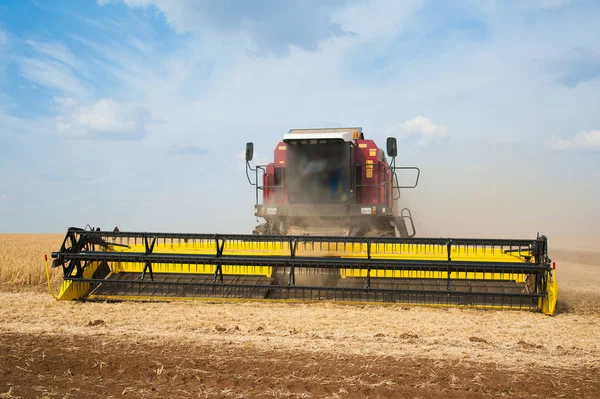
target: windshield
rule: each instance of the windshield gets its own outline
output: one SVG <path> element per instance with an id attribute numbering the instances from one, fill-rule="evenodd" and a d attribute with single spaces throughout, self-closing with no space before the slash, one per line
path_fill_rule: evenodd
<path id="1" fill-rule="evenodd" d="M 287 163 L 286 168 L 288 195 L 289 203 L 347 203 L 350 199 L 350 144 L 345 142 L 328 140 L 313 140 L 298 142 L 287 142 Z"/>

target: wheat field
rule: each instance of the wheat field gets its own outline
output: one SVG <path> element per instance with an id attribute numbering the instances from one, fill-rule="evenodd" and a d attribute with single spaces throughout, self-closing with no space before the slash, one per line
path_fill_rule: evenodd
<path id="1" fill-rule="evenodd" d="M 59 250 L 64 234 L 0 234 L 0 284 L 14 288 L 23 288 L 27 287 L 42 288 L 45 286 L 47 281 L 44 264 L 44 256 L 47 255 L 50 262 L 50 252 Z M 60 283 L 60 274 L 55 270 L 51 272 L 52 277 L 53 287 Z"/>

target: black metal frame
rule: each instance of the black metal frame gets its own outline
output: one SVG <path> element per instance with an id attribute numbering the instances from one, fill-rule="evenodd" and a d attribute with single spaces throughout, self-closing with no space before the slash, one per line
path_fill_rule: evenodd
<path id="1" fill-rule="evenodd" d="M 538 299 L 547 295 L 547 277 L 552 271 L 548 254 L 546 236 L 539 236 L 535 240 L 517 239 L 472 239 L 365 237 L 271 236 L 260 235 L 163 233 L 144 232 L 92 231 L 69 228 L 59 252 L 52 253 L 54 267 L 62 267 L 64 280 L 92 283 L 93 287 L 103 286 L 130 287 L 133 292 L 162 292 L 167 285 L 183 296 L 219 296 L 218 292 L 237 292 L 236 296 L 249 297 L 259 292 L 268 298 L 313 298 L 367 301 L 374 300 L 415 303 L 467 303 L 473 305 L 489 304 L 503 306 L 537 308 Z M 462 272 L 513 274 L 526 274 L 532 279 L 525 289 L 518 291 L 503 289 L 497 292 L 465 289 L 452 276 Z M 371 256 L 376 245 L 400 244 L 445 247 L 448 255 L 448 260 L 405 260 Z M 366 278 L 357 280 L 360 286 L 330 286 L 296 285 L 296 270 L 301 269 L 324 274 L 341 271 L 366 271 Z M 526 258 L 526 263 L 504 262 L 456 261 L 451 259 L 452 248 L 471 250 L 477 248 L 501 248 L 506 254 L 517 253 Z M 223 266 L 268 266 L 285 276 L 285 281 L 273 281 L 257 280 L 253 285 L 231 281 L 231 275 L 224 279 Z M 144 265 L 142 275 L 137 279 L 133 273 L 123 273 L 122 277 L 83 278 L 83 271 L 90 262 L 130 262 Z M 152 264 L 215 265 L 215 271 L 211 282 L 177 274 L 153 273 Z M 271 243 L 275 249 L 289 248 L 288 255 L 233 255 L 224 253 L 225 243 L 235 241 L 249 243 Z M 154 249 L 157 243 L 191 242 L 195 240 L 209 240 L 214 243 L 214 254 L 156 253 Z M 332 245 L 342 253 L 349 244 L 366 244 L 366 258 L 353 258 L 298 256 L 299 245 L 318 251 L 324 249 L 331 250 Z M 447 272 L 447 279 L 404 279 L 374 278 L 372 273 L 380 270 L 412 272 L 416 273 Z M 113 245 L 127 246 L 134 244 L 144 243 L 145 252 L 111 251 Z M 148 271 L 151 280 L 144 279 Z"/>
<path id="2" fill-rule="evenodd" d="M 408 189 L 417 188 L 420 176 L 420 169 L 417 167 L 397 167 L 393 165 L 360 163 L 355 165 L 354 172 L 355 189 L 353 193 L 353 203 L 361 203 L 356 200 L 356 194 L 359 187 L 372 187 L 380 189 L 382 187 L 385 189 L 384 196 L 387 200 L 388 195 L 392 201 L 398 200 L 401 196 L 400 189 L 403 188 Z M 388 187 L 388 181 L 385 179 L 375 184 L 358 184 L 358 179 L 359 173 L 357 172 L 359 168 L 365 168 L 372 167 L 373 175 L 381 173 L 381 168 L 385 177 L 389 170 L 391 180 Z M 417 173 L 414 184 L 412 185 L 401 186 L 398 181 L 396 170 L 415 170 Z M 393 195 L 395 190 L 397 194 Z"/>
<path id="3" fill-rule="evenodd" d="M 265 189 L 281 189 L 278 195 L 283 195 L 283 191 L 284 187 L 282 177 L 282 183 L 277 185 L 268 185 L 260 184 L 260 177 L 267 174 L 266 169 L 268 167 L 273 167 L 275 172 L 276 169 L 280 169 L 284 171 L 281 175 L 285 174 L 286 167 L 276 164 L 271 164 L 269 165 L 257 165 L 253 168 L 250 168 L 251 171 L 255 172 L 255 181 L 256 182 L 252 183 L 248 176 L 250 184 L 256 186 L 255 191 L 255 205 L 261 205 L 261 199 L 259 195 L 259 191 L 263 191 L 263 193 Z M 262 171 L 262 174 L 259 172 Z"/>

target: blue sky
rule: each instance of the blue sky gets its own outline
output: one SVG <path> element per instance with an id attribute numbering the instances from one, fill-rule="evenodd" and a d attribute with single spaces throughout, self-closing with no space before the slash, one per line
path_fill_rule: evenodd
<path id="1" fill-rule="evenodd" d="M 455 1 L 333 0 L 280 1 L 110 0 L 84 1 L 0 0 L 0 232 L 62 232 L 69 226 L 90 225 L 131 230 L 218 232 L 250 232 L 256 221 L 253 215 L 254 189 L 247 184 L 241 157 L 246 141 L 255 141 L 258 161 L 268 161 L 279 138 L 292 127 L 360 126 L 383 147 L 387 135 L 399 138 L 399 164 L 420 166 L 423 175 L 418 189 L 403 192 L 403 201 L 412 209 L 420 235 L 473 236 L 477 235 L 530 237 L 539 232 L 556 235 L 596 233 L 600 219 L 600 4 L 592 0 Z"/>

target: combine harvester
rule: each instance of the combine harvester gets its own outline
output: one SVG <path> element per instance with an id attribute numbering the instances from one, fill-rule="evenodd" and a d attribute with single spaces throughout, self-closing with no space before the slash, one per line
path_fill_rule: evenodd
<path id="1" fill-rule="evenodd" d="M 331 300 L 361 302 L 382 302 L 508 309 L 528 309 L 554 314 L 558 288 L 545 236 L 528 239 L 417 238 L 411 211 L 405 208 L 398 212 L 400 189 L 417 187 L 420 174 L 418 167 L 396 167 L 397 144 L 394 138 L 387 138 L 387 155 L 371 140 L 365 139 L 361 128 L 290 130 L 276 147 L 272 164 L 250 167 L 254 144 L 248 143 L 246 149 L 246 175 L 256 190 L 255 216 L 265 219 L 250 235 L 103 231 L 92 229 L 69 228 L 60 250 L 52 254 L 54 267 L 62 268 L 64 280 L 58 298 L 62 300 L 100 299 L 204 299 L 208 298 L 298 300 Z M 399 185 L 399 170 L 415 179 L 408 185 Z"/>

